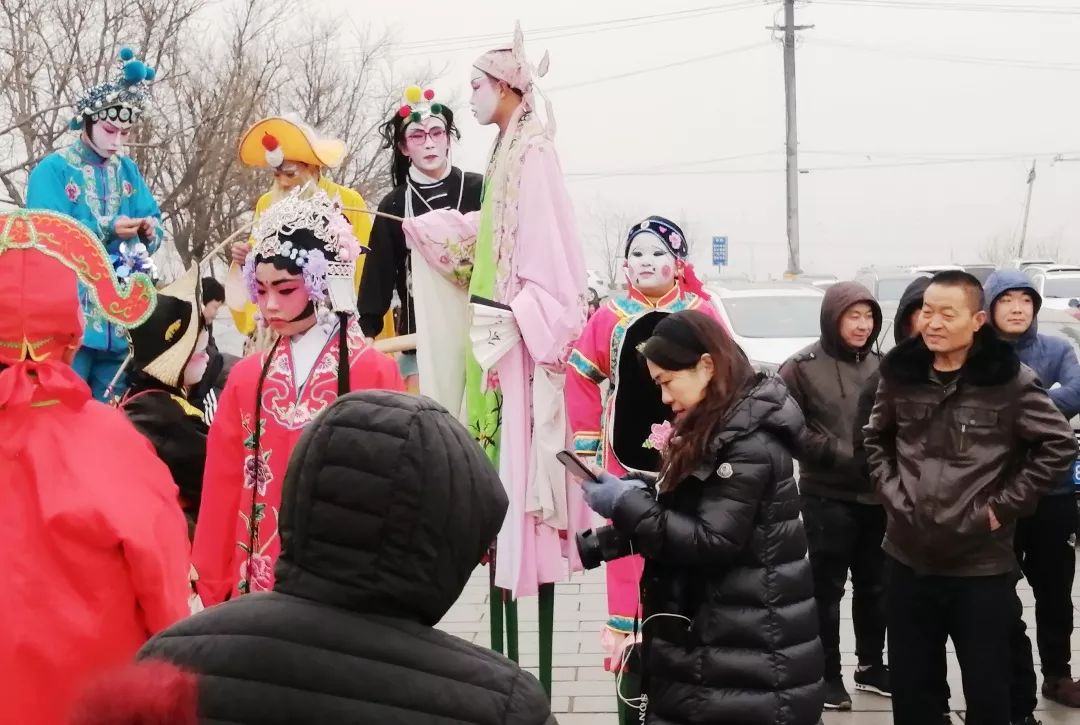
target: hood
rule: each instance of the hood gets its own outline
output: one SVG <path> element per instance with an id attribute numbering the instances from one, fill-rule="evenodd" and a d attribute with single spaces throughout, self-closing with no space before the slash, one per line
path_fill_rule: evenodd
<path id="1" fill-rule="evenodd" d="M 792 451 L 805 424 L 803 413 L 790 395 L 781 377 L 759 373 L 751 381 L 743 398 L 734 405 L 715 437 L 715 444 L 719 445 L 761 429 L 767 430 L 781 440 L 788 449 Z"/>
<path id="2" fill-rule="evenodd" d="M 821 342 L 826 354 L 837 359 L 852 359 L 859 355 L 867 354 L 873 349 L 882 327 L 882 314 L 880 306 L 870 291 L 864 286 L 856 282 L 839 282 L 826 290 L 820 313 Z M 843 343 L 839 333 L 839 323 L 844 312 L 853 305 L 862 302 L 869 303 L 872 309 L 874 318 L 874 329 L 867 342 L 861 350 L 852 350 Z"/>
<path id="3" fill-rule="evenodd" d="M 1031 325 L 1018 342 L 1022 345 L 1035 339 L 1038 333 L 1038 314 L 1043 304 L 1042 298 L 1027 274 L 1019 270 L 997 270 L 984 282 L 984 292 L 990 325 L 996 329 L 993 317 L 993 307 L 997 300 L 1007 292 L 1014 290 L 1023 290 L 1032 296 L 1035 306 L 1033 319 Z"/>
<path id="4" fill-rule="evenodd" d="M 290 460 L 285 478 L 281 515 L 282 550 L 276 570 L 276 591 L 355 611 L 410 619 L 434 626 L 460 595 L 468 579 L 502 526 L 509 502 L 497 472 L 464 427 L 444 409 L 428 398 L 384 391 L 362 391 L 340 397 L 305 430 Z"/>
<path id="5" fill-rule="evenodd" d="M 1020 370 L 1021 362 L 1013 346 L 997 336 L 991 325 L 986 324 L 976 333 L 974 345 L 961 371 L 961 379 L 978 386 L 991 386 L 1004 384 L 1016 377 Z M 934 354 L 926 347 L 921 335 L 905 340 L 885 356 L 880 366 L 881 376 L 887 381 L 902 384 L 921 384 L 929 381 Z"/>
<path id="6" fill-rule="evenodd" d="M 912 281 L 904 291 L 899 301 L 893 325 L 893 335 L 897 345 L 910 336 L 911 332 L 906 326 L 906 321 L 914 310 L 922 307 L 924 294 L 931 282 L 931 277 L 919 277 Z"/>

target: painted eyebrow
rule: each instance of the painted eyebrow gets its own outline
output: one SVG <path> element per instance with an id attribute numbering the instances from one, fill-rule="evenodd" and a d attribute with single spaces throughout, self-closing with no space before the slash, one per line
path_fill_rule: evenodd
<path id="1" fill-rule="evenodd" d="M 284 284 L 295 283 L 299 284 L 301 280 L 293 279 L 283 279 L 279 280 L 272 281 L 268 284 L 273 287 L 277 287 Z M 257 284 L 264 286 L 266 286 L 266 283 L 257 280 Z"/>

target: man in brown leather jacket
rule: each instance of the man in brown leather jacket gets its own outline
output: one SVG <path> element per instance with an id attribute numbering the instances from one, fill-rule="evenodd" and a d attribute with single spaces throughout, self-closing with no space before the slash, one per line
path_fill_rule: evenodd
<path id="1" fill-rule="evenodd" d="M 987 322 L 979 280 L 964 272 L 946 272 L 936 275 L 924 295 L 922 335 L 903 342 L 886 357 L 881 366 L 882 381 L 865 440 L 871 474 L 883 500 L 888 520 L 884 549 L 889 558 L 888 633 L 895 725 L 924 725 L 940 718 L 940 661 L 948 636 L 953 638 L 962 672 L 969 725 L 1009 725 L 1010 643 L 1017 564 L 1012 546 L 1016 520 L 1030 512 L 1076 458 L 1076 442 L 1070 427 L 1029 369 L 1022 366 L 1012 347 L 998 338 Z"/>

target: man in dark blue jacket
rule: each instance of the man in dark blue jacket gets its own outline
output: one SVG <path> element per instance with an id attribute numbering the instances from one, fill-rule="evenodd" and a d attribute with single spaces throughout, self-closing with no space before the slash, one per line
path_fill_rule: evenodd
<path id="1" fill-rule="evenodd" d="M 1050 493 L 1043 497 L 1035 513 L 1019 523 L 1015 540 L 1018 561 L 1033 590 L 1036 602 L 1037 641 L 1044 681 L 1042 692 L 1046 698 L 1071 707 L 1080 707 L 1080 683 L 1072 681 L 1070 665 L 1073 618 L 1071 592 L 1075 570 L 1075 551 L 1072 542 L 1080 526 L 1073 497 L 1074 487 L 1070 474 Z M 1021 271 L 1003 270 L 995 273 L 986 281 L 985 288 L 990 320 L 1000 336 L 1014 343 L 1021 361 L 1034 370 L 1055 404 L 1068 419 L 1080 413 L 1080 368 L 1075 351 L 1067 340 L 1038 334 L 1037 317 L 1042 300 L 1029 278 Z M 1036 702 L 1034 669 L 1031 645 L 1020 622 L 1014 640 L 1013 721 L 1023 722 L 1030 717 Z"/>

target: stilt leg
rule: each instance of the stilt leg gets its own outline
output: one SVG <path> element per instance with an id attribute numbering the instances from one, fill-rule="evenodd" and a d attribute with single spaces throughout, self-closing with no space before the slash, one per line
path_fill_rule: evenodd
<path id="1" fill-rule="evenodd" d="M 503 590 L 495 586 L 494 580 L 495 574 L 495 564 L 493 560 L 489 564 L 490 587 L 489 592 L 490 640 L 490 646 L 493 651 L 502 654 L 504 650 L 503 638 L 504 634 L 503 623 L 503 612 L 504 608 L 503 595 Z"/>
<path id="2" fill-rule="evenodd" d="M 539 620 L 539 679 L 550 700 L 552 680 L 553 625 L 554 611 L 554 597 L 555 587 L 553 583 L 539 585 L 538 596 Z"/>
<path id="3" fill-rule="evenodd" d="M 519 662 L 519 641 L 518 608 L 517 601 L 512 599 L 511 592 L 507 590 L 500 590 L 505 603 L 506 617 L 507 656 L 515 662 Z"/>

